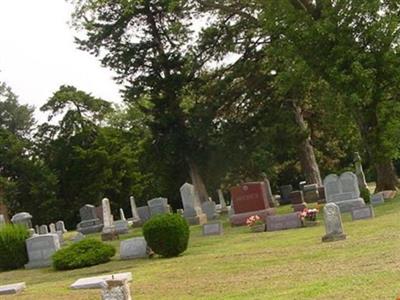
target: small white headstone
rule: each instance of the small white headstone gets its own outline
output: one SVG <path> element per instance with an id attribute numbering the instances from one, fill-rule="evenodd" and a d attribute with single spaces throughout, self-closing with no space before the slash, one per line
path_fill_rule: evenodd
<path id="1" fill-rule="evenodd" d="M 123 210 L 124 209 L 120 208 L 120 220 L 126 221 L 125 215 Z"/>

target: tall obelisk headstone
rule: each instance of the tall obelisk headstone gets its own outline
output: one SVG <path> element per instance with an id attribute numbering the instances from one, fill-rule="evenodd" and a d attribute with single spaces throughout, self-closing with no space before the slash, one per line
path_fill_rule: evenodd
<path id="1" fill-rule="evenodd" d="M 102 201 L 103 219 L 103 225 L 102 233 L 101 237 L 103 241 L 112 240 L 119 238 L 115 231 L 115 227 L 113 223 L 113 217 L 111 213 L 111 209 L 109 199 L 105 197 Z"/>

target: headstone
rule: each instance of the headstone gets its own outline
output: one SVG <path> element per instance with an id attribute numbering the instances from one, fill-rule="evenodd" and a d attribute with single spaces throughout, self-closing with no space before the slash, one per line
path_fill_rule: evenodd
<path id="1" fill-rule="evenodd" d="M 0 228 L 7 223 L 5 221 L 4 215 L 0 214 Z"/>
<path id="2" fill-rule="evenodd" d="M 19 283 L 11 284 L 0 286 L 0 295 L 7 295 L 18 294 L 23 291 L 26 287 L 26 286 L 25 282 L 21 282 Z"/>
<path id="3" fill-rule="evenodd" d="M 150 211 L 148 206 L 140 206 L 142 207 L 137 207 L 137 211 L 142 224 L 144 224 L 149 218 L 150 220 Z"/>
<path id="4" fill-rule="evenodd" d="M 343 231 L 343 227 L 341 217 L 341 212 L 338 205 L 334 203 L 327 203 L 324 208 L 324 218 L 326 233 L 326 235 L 322 237 L 322 242 L 328 242 L 347 239 Z"/>
<path id="5" fill-rule="evenodd" d="M 120 280 L 112 279 L 110 280 L 106 280 L 103 286 L 102 287 L 102 293 L 101 291 L 102 300 L 132 300 L 129 284 L 127 280 Z"/>
<path id="6" fill-rule="evenodd" d="M 40 229 L 39 225 L 35 225 L 35 232 L 38 234 L 40 234 Z"/>
<path id="7" fill-rule="evenodd" d="M 118 234 L 116 232 L 114 224 L 113 217 L 111 213 L 111 209 L 109 199 L 107 198 L 103 198 L 102 200 L 103 216 L 103 227 L 101 237 L 103 242 L 104 241 L 114 240 L 118 238 Z"/>
<path id="8" fill-rule="evenodd" d="M 210 220 L 217 219 L 219 215 L 218 214 L 216 210 L 216 206 L 215 202 L 211 201 L 206 201 L 201 204 L 202 211 L 206 214 L 207 218 L 207 220 Z"/>
<path id="9" fill-rule="evenodd" d="M 136 237 L 138 238 L 126 239 L 128 240 L 123 240 L 120 245 L 120 258 L 124 260 L 127 259 L 146 258 L 148 257 L 147 244 L 146 240 L 142 237 Z"/>
<path id="10" fill-rule="evenodd" d="M 194 186 L 188 183 L 184 183 L 180 188 L 180 193 L 184 210 L 184 216 L 190 225 L 204 224 L 207 220 L 207 215 L 202 211 L 199 200 L 195 192 Z"/>
<path id="11" fill-rule="evenodd" d="M 61 221 L 57 221 L 56 224 L 56 229 L 57 231 L 61 231 L 62 233 L 66 233 L 67 231 L 65 227 L 64 222 L 60 220 Z"/>
<path id="12" fill-rule="evenodd" d="M 219 201 L 220 206 L 221 204 L 221 213 L 227 213 L 228 211 L 225 199 L 223 193 L 221 189 L 219 189 L 217 190 Z"/>
<path id="13" fill-rule="evenodd" d="M 132 196 L 130 196 L 130 203 L 132 215 L 132 223 L 133 227 L 137 227 L 141 225 L 142 223 L 141 219 L 140 218 L 139 214 L 137 210 L 137 208 L 134 197 Z"/>
<path id="14" fill-rule="evenodd" d="M 356 173 L 359 189 L 366 189 L 368 188 L 364 172 L 363 170 L 361 158 L 358 152 L 355 152 L 354 155 L 355 171 L 356 169 L 355 175 Z"/>
<path id="15" fill-rule="evenodd" d="M 32 237 L 36 235 L 35 229 L 31 228 L 28 229 L 29 235 L 29 237 Z"/>
<path id="16" fill-rule="evenodd" d="M 370 201 L 371 204 L 374 205 L 384 204 L 385 200 L 384 202 L 384 197 L 382 193 L 378 193 L 371 196 Z"/>
<path id="17" fill-rule="evenodd" d="M 292 207 L 294 212 L 300 212 L 307 208 L 307 204 L 304 201 L 303 192 L 301 191 L 292 191 L 289 195 L 290 203 L 291 201 Z"/>
<path id="18" fill-rule="evenodd" d="M 79 211 L 81 219 L 81 221 L 77 226 L 77 231 L 81 232 L 83 234 L 87 234 L 94 233 L 102 231 L 103 225 L 100 220 L 97 216 L 96 212 L 96 208 L 92 205 L 88 204 L 84 205 Z"/>
<path id="19" fill-rule="evenodd" d="M 270 208 L 268 200 L 266 197 L 266 188 L 264 182 L 253 182 L 249 183 L 245 183 L 238 186 L 234 187 L 230 189 L 232 201 L 231 205 L 233 209 L 234 214 L 230 215 L 230 221 L 232 225 L 246 225 L 247 218 L 253 215 L 258 215 L 261 219 L 265 219 L 267 215 L 271 215 L 275 214 L 275 208 Z"/>
<path id="20" fill-rule="evenodd" d="M 293 189 L 292 185 L 284 185 L 280 187 L 280 192 L 281 196 L 280 203 L 281 205 L 290 204 L 289 194 L 293 191 Z"/>
<path id="21" fill-rule="evenodd" d="M 114 279 L 115 280 L 122 280 L 126 279 L 128 282 L 132 281 L 132 274 L 129 272 L 125 273 L 121 273 L 109 275 L 105 275 L 99 276 L 94 277 L 82 278 L 74 282 L 70 287 L 72 289 L 101 289 L 104 285 L 105 281 Z"/>
<path id="22" fill-rule="evenodd" d="M 39 228 L 39 234 L 47 234 L 49 233 L 47 225 L 41 225 Z"/>
<path id="23" fill-rule="evenodd" d="M 29 213 L 25 212 L 15 214 L 11 219 L 11 222 L 14 224 L 21 224 L 27 227 L 28 228 L 32 228 L 32 223 L 31 221 L 32 217 Z"/>
<path id="24" fill-rule="evenodd" d="M 122 220 L 126 221 L 126 220 L 124 212 L 122 208 L 120 208 L 120 220 Z"/>
<path id="25" fill-rule="evenodd" d="M 271 189 L 270 182 L 266 174 L 264 173 L 262 173 L 263 180 L 265 184 L 266 192 L 266 196 L 268 200 L 270 208 L 279 206 L 273 194 Z"/>
<path id="26" fill-rule="evenodd" d="M 150 212 L 150 216 L 154 216 L 160 214 L 170 213 L 170 207 L 168 204 L 168 199 L 159 197 L 160 198 L 155 198 L 148 201 L 148 205 Z"/>
<path id="27" fill-rule="evenodd" d="M 334 203 L 338 205 L 342 213 L 351 211 L 354 208 L 358 208 L 366 206 L 364 200 L 360 197 L 360 193 L 357 178 L 355 174 L 350 172 L 345 172 L 339 176 L 332 174 L 328 175 L 324 180 L 325 193 L 326 197 L 326 201 L 329 203 Z"/>
<path id="28" fill-rule="evenodd" d="M 129 232 L 129 222 L 125 220 L 116 220 L 118 221 L 114 221 L 115 232 L 118 234 L 125 234 Z"/>
<path id="29" fill-rule="evenodd" d="M 291 213 L 282 215 L 267 216 L 266 221 L 266 225 L 267 231 L 274 231 L 298 228 L 302 227 L 301 219 L 299 217 L 298 213 Z"/>
<path id="30" fill-rule="evenodd" d="M 324 203 L 326 202 L 325 197 L 326 199 L 325 194 L 325 188 L 323 186 L 319 186 L 318 189 L 318 203 Z"/>
<path id="31" fill-rule="evenodd" d="M 73 242 L 75 243 L 80 241 L 84 239 L 85 237 L 85 235 L 80 232 L 78 232 L 72 239 Z"/>
<path id="32" fill-rule="evenodd" d="M 222 222 L 212 222 L 214 223 L 209 223 L 203 224 L 203 236 L 214 235 L 222 235 L 223 233 L 223 227 Z"/>
<path id="33" fill-rule="evenodd" d="M 351 211 L 352 221 L 359 220 L 365 219 L 374 218 L 374 211 L 372 206 L 367 206 L 360 208 L 356 208 Z"/>
<path id="34" fill-rule="evenodd" d="M 43 234 L 45 235 L 40 235 L 32 237 L 26 240 L 26 245 L 29 261 L 25 266 L 26 269 L 38 268 L 51 266 L 52 262 L 51 257 L 56 251 L 60 249 L 60 245 L 59 238 L 57 234 Z"/>
<path id="35" fill-rule="evenodd" d="M 316 184 L 310 184 L 308 185 L 304 185 L 303 187 L 303 191 L 304 199 L 306 203 L 311 203 L 316 202 L 319 200 L 318 185 Z"/>
<path id="36" fill-rule="evenodd" d="M 54 223 L 50 223 L 52 224 L 49 224 L 49 229 L 50 233 L 54 233 L 52 234 L 56 233 L 56 227 Z"/>

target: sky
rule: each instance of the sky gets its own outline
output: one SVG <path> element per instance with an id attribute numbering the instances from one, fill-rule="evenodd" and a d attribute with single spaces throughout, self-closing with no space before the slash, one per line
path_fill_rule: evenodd
<path id="1" fill-rule="evenodd" d="M 21 103 L 33 105 L 37 108 L 35 114 L 39 122 L 46 121 L 45 115 L 38 110 L 62 84 L 72 85 L 93 95 L 114 102 L 122 102 L 119 93 L 119 88 L 112 79 L 113 74 L 110 70 L 103 68 L 97 58 L 78 49 L 74 43 L 74 32 L 68 23 L 72 10 L 72 5 L 64 0 L 0 0 L 0 81 L 6 82 L 18 96 Z"/>

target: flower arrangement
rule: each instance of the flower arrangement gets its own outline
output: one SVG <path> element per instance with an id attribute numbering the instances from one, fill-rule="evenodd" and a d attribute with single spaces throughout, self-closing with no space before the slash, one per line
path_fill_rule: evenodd
<path id="1" fill-rule="evenodd" d="M 304 210 L 298 214 L 301 220 L 304 224 L 305 221 L 315 222 L 316 220 L 317 215 L 319 211 L 317 208 L 313 209 L 304 208 Z"/>
<path id="2" fill-rule="evenodd" d="M 255 216 L 249 216 L 251 217 L 247 218 L 246 223 L 247 225 L 252 231 L 257 232 L 265 231 L 265 225 L 264 223 L 258 215 L 253 215 Z"/>

